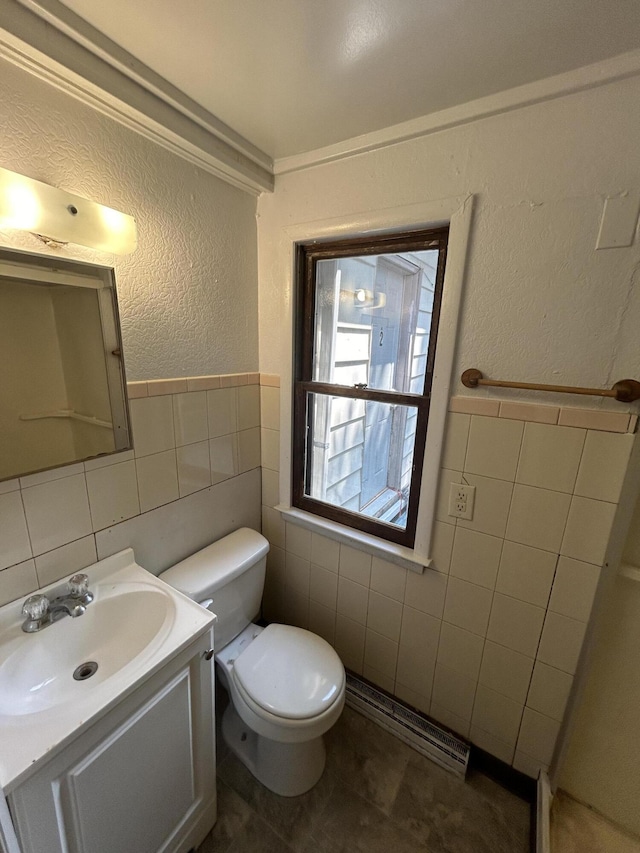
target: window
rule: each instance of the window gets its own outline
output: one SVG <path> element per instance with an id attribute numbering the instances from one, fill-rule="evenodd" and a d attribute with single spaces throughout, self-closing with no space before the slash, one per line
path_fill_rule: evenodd
<path id="1" fill-rule="evenodd" d="M 447 228 L 333 242 L 298 245 L 298 317 L 294 393 L 293 469 L 293 506 L 411 548 L 414 544 L 448 232 Z"/>

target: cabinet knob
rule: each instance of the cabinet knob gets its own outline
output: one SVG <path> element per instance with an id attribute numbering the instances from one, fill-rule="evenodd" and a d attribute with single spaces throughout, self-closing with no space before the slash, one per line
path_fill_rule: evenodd
<path id="1" fill-rule="evenodd" d="M 214 650 L 213 649 L 209 649 L 204 652 L 203 653 L 203 657 L 206 661 L 210 661 L 212 658 L 214 654 Z"/>

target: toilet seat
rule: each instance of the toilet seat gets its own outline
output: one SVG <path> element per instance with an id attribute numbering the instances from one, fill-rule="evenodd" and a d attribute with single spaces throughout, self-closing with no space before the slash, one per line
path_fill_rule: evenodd
<path id="1" fill-rule="evenodd" d="M 322 717 L 344 693 L 344 666 L 334 650 L 325 640 L 307 630 L 280 624 L 271 624 L 248 644 L 234 662 L 232 676 L 238 691 L 254 712 L 286 721 L 303 721 Z"/>

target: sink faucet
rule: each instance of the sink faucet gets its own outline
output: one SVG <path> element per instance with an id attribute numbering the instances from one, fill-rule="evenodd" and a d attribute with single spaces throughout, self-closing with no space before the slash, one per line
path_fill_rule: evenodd
<path id="1" fill-rule="evenodd" d="M 22 611 L 27 618 L 21 627 L 23 631 L 29 633 L 36 632 L 58 620 L 68 615 L 74 618 L 82 615 L 94 597 L 88 588 L 88 578 L 86 574 L 79 573 L 70 578 L 67 585 L 67 592 L 50 600 L 45 594 L 36 594 L 29 597 L 24 603 Z"/>

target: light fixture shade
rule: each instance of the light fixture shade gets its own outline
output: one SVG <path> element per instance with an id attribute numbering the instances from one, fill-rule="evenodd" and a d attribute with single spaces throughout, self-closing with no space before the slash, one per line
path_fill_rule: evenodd
<path id="1" fill-rule="evenodd" d="M 0 167 L 0 228 L 12 228 L 32 232 L 59 242 L 68 242 L 117 254 L 127 254 L 135 250 L 137 243 L 137 232 L 135 220 L 131 216 Z"/>

